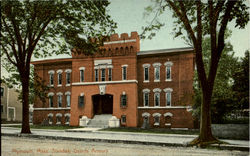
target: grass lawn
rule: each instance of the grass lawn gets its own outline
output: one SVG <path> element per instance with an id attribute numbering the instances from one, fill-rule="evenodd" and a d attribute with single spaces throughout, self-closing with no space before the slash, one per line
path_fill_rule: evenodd
<path id="1" fill-rule="evenodd" d="M 100 130 L 101 131 L 107 131 L 124 132 L 130 132 L 147 133 L 151 133 L 168 134 L 178 134 L 193 135 L 197 135 L 199 134 L 199 130 L 194 129 L 190 130 L 177 130 L 161 128 L 156 128 L 146 129 L 138 128 L 124 127 L 120 127 L 118 128 L 108 128 Z"/>
<path id="2" fill-rule="evenodd" d="M 62 130 L 68 129 L 81 128 L 77 126 L 73 126 L 61 125 L 57 125 L 59 126 L 55 125 L 48 126 L 38 125 L 30 125 L 30 128 L 33 129 L 47 129 Z M 21 125 L 15 125 L 11 126 L 7 126 L 9 127 L 12 127 L 21 128 Z"/>

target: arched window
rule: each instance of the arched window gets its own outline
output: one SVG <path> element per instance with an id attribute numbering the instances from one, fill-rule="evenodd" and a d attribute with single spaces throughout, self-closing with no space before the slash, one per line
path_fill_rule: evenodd
<path id="1" fill-rule="evenodd" d="M 161 114 L 159 113 L 155 113 L 153 114 L 154 120 L 154 126 L 159 126 L 160 124 L 160 118 Z"/>

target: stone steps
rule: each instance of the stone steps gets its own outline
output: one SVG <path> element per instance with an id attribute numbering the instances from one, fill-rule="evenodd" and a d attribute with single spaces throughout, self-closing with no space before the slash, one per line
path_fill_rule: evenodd
<path id="1" fill-rule="evenodd" d="M 87 127 L 92 128 L 107 128 L 109 124 L 109 120 L 112 118 L 112 114 L 105 114 L 101 115 L 95 115 L 93 119 L 90 120 L 87 126 Z"/>

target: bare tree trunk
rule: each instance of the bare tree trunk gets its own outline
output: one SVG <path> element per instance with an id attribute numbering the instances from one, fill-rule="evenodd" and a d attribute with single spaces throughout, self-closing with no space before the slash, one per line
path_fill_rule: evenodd
<path id="1" fill-rule="evenodd" d="M 210 87 L 207 87 L 209 88 L 205 91 L 203 91 L 203 95 L 201 107 L 201 114 L 200 129 L 200 133 L 199 138 L 201 142 L 205 142 L 214 141 L 215 139 L 212 134 L 211 127 L 211 103 L 212 91 Z"/>
<path id="2" fill-rule="evenodd" d="M 26 73 L 22 76 L 21 80 L 22 84 L 22 104 L 23 108 L 22 115 L 23 119 L 22 120 L 22 128 L 21 133 L 31 133 L 30 129 L 29 120 L 29 97 L 28 99 L 29 95 L 29 74 L 26 74 Z M 29 73 L 29 70 L 28 71 Z"/>

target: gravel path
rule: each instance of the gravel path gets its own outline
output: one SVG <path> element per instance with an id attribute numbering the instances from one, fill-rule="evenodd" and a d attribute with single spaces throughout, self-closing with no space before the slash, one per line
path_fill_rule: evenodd
<path id="1" fill-rule="evenodd" d="M 108 143 L 88 142 L 78 141 L 56 140 L 40 139 L 28 138 L 10 137 L 2 136 L 1 141 L 1 155 L 6 156 L 21 156 L 25 155 L 31 156 L 38 155 L 45 156 L 49 155 L 54 156 L 64 156 L 68 155 L 85 156 L 91 155 L 89 156 L 128 156 L 132 155 L 137 156 L 164 156 L 168 155 L 173 156 L 211 156 L 209 155 L 216 156 L 247 156 L 250 152 L 234 151 L 223 150 L 207 149 L 190 148 L 176 147 L 166 147 L 147 145 L 124 144 L 118 143 Z"/>

